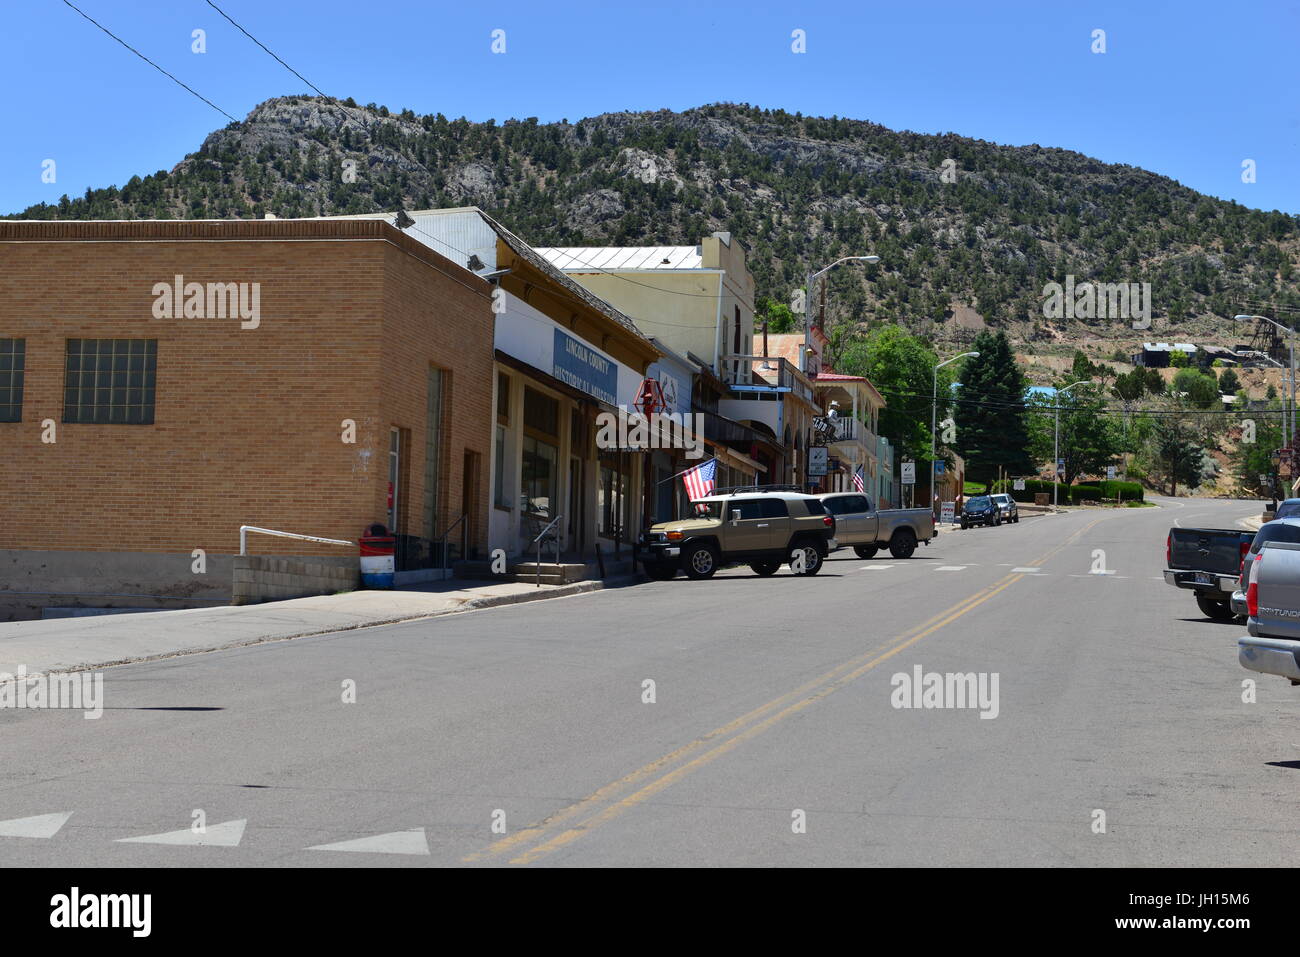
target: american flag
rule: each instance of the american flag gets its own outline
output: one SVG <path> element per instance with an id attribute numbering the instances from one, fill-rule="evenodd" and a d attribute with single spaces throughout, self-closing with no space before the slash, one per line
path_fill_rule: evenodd
<path id="1" fill-rule="evenodd" d="M 864 465 L 859 465 L 853 473 L 853 483 L 855 491 L 860 492 L 864 492 L 865 488 L 865 480 Z"/>
<path id="2" fill-rule="evenodd" d="M 711 459 L 684 473 L 682 477 L 689 500 L 693 501 L 704 497 L 710 494 L 715 486 L 717 463 L 717 459 Z"/>

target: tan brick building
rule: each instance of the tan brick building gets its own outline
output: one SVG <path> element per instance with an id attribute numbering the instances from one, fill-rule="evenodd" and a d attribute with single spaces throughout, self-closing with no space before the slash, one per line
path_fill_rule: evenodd
<path id="1" fill-rule="evenodd" d="M 286 220 L 282 221 L 0 222 L 0 618 L 29 615 L 39 605 L 102 604 L 149 606 L 149 595 L 218 601 L 230 595 L 230 556 L 238 551 L 241 524 L 354 541 L 370 522 L 383 522 L 407 537 L 409 549 L 426 551 L 464 513 L 468 553 L 481 555 L 487 547 L 494 370 L 491 286 L 382 220 Z M 251 535 L 250 553 L 355 559 L 355 550 Z M 195 548 L 206 552 L 206 572 L 193 572 Z"/>

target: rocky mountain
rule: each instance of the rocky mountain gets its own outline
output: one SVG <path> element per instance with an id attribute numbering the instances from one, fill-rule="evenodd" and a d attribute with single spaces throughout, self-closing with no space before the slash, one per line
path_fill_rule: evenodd
<path id="1" fill-rule="evenodd" d="M 175 168 L 23 211 L 10 218 L 261 218 L 479 204 L 535 245 L 691 244 L 714 230 L 729 230 L 747 245 L 761 295 L 760 310 L 781 325 L 810 265 L 871 251 L 883 257 L 880 266 L 840 268 L 830 275 L 827 324 L 841 336 L 862 322 L 893 321 L 943 342 L 966 341 L 986 325 L 1002 326 L 1029 351 L 1049 352 L 1088 339 L 1106 350 L 1146 338 L 1188 337 L 1230 343 L 1243 336 L 1226 318 L 1238 312 L 1300 310 L 1294 270 L 1300 247 L 1300 218 L 1210 198 L 1150 172 L 1037 145 L 1012 147 L 956 136 L 898 132 L 856 119 L 811 117 L 737 104 L 717 104 L 679 112 L 617 113 L 547 124 L 530 119 L 480 123 L 314 97 L 268 99 L 241 121 L 213 133 Z M 1076 282 L 1151 283 L 1152 328 L 1136 333 L 1126 320 L 1044 315 L 1045 286 L 1069 276 Z"/>

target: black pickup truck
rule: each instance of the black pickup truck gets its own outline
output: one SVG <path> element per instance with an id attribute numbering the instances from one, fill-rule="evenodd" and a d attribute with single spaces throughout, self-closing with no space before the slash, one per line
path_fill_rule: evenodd
<path id="1" fill-rule="evenodd" d="M 1238 584 L 1244 561 L 1255 535 L 1253 531 L 1234 529 L 1205 529 L 1174 527 L 1169 532 L 1166 549 L 1167 567 L 1163 574 L 1166 582 L 1177 587 L 1194 590 L 1199 608 L 1206 616 L 1217 620 L 1228 621 L 1235 617 L 1231 604 L 1232 595 Z"/>

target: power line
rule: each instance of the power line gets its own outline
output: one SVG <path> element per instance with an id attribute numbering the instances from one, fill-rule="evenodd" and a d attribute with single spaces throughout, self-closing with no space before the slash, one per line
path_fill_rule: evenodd
<path id="1" fill-rule="evenodd" d="M 210 0 L 204 1 L 251 40 L 283 66 L 323 97 L 329 99 L 319 88 L 304 77 L 250 33 L 223 10 Z"/>
<path id="2" fill-rule="evenodd" d="M 239 122 L 236 118 L 200 94 L 126 42 L 67 0 L 62 0 L 65 4 L 117 42 L 196 97 L 234 122 Z"/>

